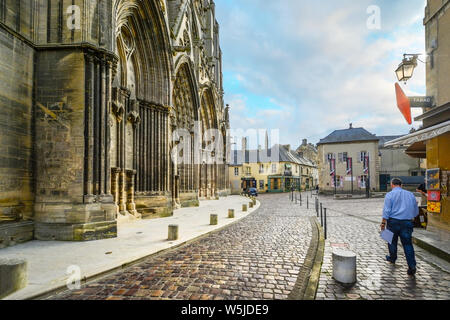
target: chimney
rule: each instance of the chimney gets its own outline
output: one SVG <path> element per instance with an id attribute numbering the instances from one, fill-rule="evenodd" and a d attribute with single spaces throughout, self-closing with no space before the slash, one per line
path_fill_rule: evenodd
<path id="1" fill-rule="evenodd" d="M 302 144 L 302 146 L 306 146 L 307 144 L 307 139 L 303 139 Z"/>
<path id="2" fill-rule="evenodd" d="M 349 129 L 353 129 L 353 125 L 354 124 L 350 123 Z"/>
<path id="3" fill-rule="evenodd" d="M 244 137 L 242 139 L 242 151 L 247 151 L 248 146 L 247 143 L 247 139 L 248 138 Z"/>
<path id="4" fill-rule="evenodd" d="M 268 150 L 269 148 L 269 141 L 268 132 L 266 129 L 265 140 L 265 150 Z"/>

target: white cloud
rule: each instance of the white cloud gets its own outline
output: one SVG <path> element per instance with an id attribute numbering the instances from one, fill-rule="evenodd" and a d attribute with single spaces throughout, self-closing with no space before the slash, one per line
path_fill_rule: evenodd
<path id="1" fill-rule="evenodd" d="M 245 96 L 226 95 L 227 102 L 232 106 L 232 126 L 254 125 L 259 128 L 279 126 L 283 142 L 294 144 L 306 136 L 316 142 L 335 129 L 347 127 L 349 122 L 358 123 L 378 134 L 393 134 L 406 133 L 408 129 L 403 118 L 396 108 L 394 84 L 396 80 L 394 72 L 404 53 L 424 52 L 424 31 L 420 27 L 423 11 L 422 0 L 414 0 L 415 8 L 411 0 L 387 1 L 322 1 L 318 2 L 291 0 L 284 0 L 283 3 L 263 0 L 246 0 L 244 5 L 243 1 L 222 3 L 217 0 L 217 13 L 224 17 L 220 20 L 225 70 L 236 73 L 244 92 L 267 97 L 281 108 L 251 112 Z M 383 29 L 379 31 L 368 30 L 366 26 L 366 7 L 374 2 L 380 5 Z M 425 65 L 419 65 L 414 78 L 405 90 L 407 94 L 424 94 L 425 80 Z M 223 6 L 232 8 L 225 12 L 218 10 Z"/>

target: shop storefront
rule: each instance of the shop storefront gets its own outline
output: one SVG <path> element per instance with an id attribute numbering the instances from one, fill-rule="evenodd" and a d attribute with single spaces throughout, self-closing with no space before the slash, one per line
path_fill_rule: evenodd
<path id="1" fill-rule="evenodd" d="M 412 157 L 426 159 L 427 163 L 426 180 L 426 187 L 428 194 L 427 204 L 428 218 L 428 225 L 443 230 L 450 231 L 450 201 L 449 197 L 450 161 L 450 120 L 445 121 L 435 124 L 441 120 L 447 119 L 450 105 L 432 109 L 432 110 L 415 119 L 424 121 L 424 126 L 430 125 L 430 126 L 401 138 L 391 141 L 386 145 L 393 146 L 408 146 L 406 153 Z"/>

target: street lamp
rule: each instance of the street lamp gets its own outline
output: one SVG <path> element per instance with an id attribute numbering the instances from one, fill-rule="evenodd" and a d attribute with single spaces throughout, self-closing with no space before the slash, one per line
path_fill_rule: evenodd
<path id="1" fill-rule="evenodd" d="M 404 58 L 395 72 L 399 81 L 404 81 L 405 83 L 410 79 L 412 78 L 414 71 L 414 70 L 417 66 L 417 61 L 420 54 L 404 54 Z"/>

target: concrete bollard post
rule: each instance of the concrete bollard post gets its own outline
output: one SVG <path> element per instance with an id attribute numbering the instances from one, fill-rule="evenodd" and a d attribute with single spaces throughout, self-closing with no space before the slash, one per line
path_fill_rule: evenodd
<path id="1" fill-rule="evenodd" d="M 218 225 L 218 215 L 216 214 L 211 214 L 210 217 L 210 225 Z"/>
<path id="2" fill-rule="evenodd" d="M 332 251 L 333 269 L 333 278 L 338 282 L 345 285 L 351 285 L 357 282 L 357 263 L 356 254 L 352 251 L 340 249 L 336 249 Z"/>
<path id="3" fill-rule="evenodd" d="M 169 241 L 173 241 L 178 240 L 179 236 L 179 226 L 177 225 L 169 225 L 168 232 L 168 239 Z"/>
<path id="4" fill-rule="evenodd" d="M 27 261 L 20 259 L 10 259 L 0 258 L 0 299 L 1 299 L 17 291 L 26 287 L 28 282 L 27 269 Z"/>
<path id="5" fill-rule="evenodd" d="M 245 204 L 242 205 L 242 210 L 243 212 L 247 212 L 248 210 L 247 205 Z"/>
<path id="6" fill-rule="evenodd" d="M 235 218 L 235 210 L 233 209 L 229 209 L 228 212 L 228 218 L 232 219 Z"/>

